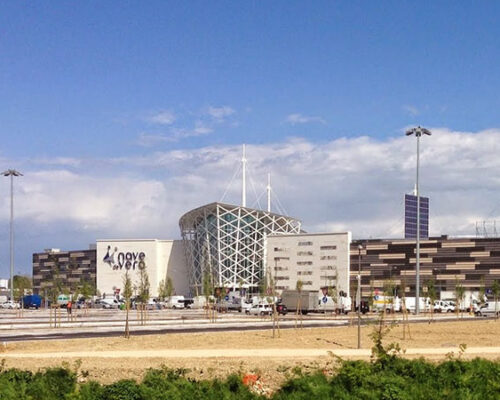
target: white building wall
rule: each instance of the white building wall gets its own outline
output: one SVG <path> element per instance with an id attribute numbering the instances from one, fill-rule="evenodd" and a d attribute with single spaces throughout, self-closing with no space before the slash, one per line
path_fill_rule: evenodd
<path id="1" fill-rule="evenodd" d="M 349 282 L 351 233 L 327 233 L 313 234 L 271 235 L 266 238 L 266 271 L 270 271 L 275 280 L 277 290 L 295 289 L 297 281 L 300 280 L 304 283 L 303 290 L 311 290 L 318 291 L 325 286 L 335 286 L 338 292 L 343 291 L 349 296 L 350 287 Z"/>
<path id="2" fill-rule="evenodd" d="M 150 292 L 152 297 L 157 297 L 159 283 L 167 277 L 167 273 L 171 275 L 177 294 L 187 294 L 186 284 L 187 278 L 187 265 L 183 251 L 177 250 L 182 241 L 147 239 L 120 239 L 116 240 L 97 240 L 97 258 L 96 262 L 97 276 L 97 287 L 101 294 L 112 295 L 118 289 L 123 289 L 123 279 L 127 266 L 129 269 L 132 281 L 135 286 L 139 281 L 139 270 L 138 266 L 140 258 L 143 254 L 150 283 Z M 169 265 L 177 271 L 172 275 L 168 271 Z M 109 251 L 109 257 L 105 258 Z"/>

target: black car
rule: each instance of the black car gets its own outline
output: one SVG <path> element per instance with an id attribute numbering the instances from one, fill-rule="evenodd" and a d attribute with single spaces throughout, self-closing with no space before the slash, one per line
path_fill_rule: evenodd
<path id="1" fill-rule="evenodd" d="M 360 309 L 361 313 L 366 314 L 368 311 L 369 313 L 369 305 L 367 301 L 361 301 L 360 303 L 361 307 Z M 354 308 L 357 313 L 358 308 L 356 303 Z"/>
<path id="2" fill-rule="evenodd" d="M 282 303 L 278 303 L 277 305 L 276 303 L 276 310 L 278 314 L 286 315 L 288 311 L 287 307 L 283 304 Z"/>

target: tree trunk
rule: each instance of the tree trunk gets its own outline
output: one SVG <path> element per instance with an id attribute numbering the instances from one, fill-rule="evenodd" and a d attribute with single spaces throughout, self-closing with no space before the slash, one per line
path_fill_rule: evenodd
<path id="1" fill-rule="evenodd" d="M 126 307 L 126 315 L 125 332 L 125 338 L 130 338 L 129 325 L 129 305 L 127 302 Z"/>

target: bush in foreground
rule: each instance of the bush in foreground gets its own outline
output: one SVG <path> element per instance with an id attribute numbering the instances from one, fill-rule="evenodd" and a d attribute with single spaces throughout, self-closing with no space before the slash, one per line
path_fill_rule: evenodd
<path id="1" fill-rule="evenodd" d="M 393 356 L 385 356 L 372 362 L 358 361 L 340 361 L 332 376 L 325 375 L 324 371 L 317 371 L 311 374 L 303 374 L 299 371 L 270 397 L 275 400 L 288 399 L 399 399 L 500 399 L 500 362 L 477 359 L 470 361 L 453 359 L 437 364 L 422 360 L 409 360 Z M 242 400 L 265 399 L 256 393 L 251 384 L 245 386 L 240 376 L 232 375 L 223 380 L 195 381 L 186 377 L 183 371 L 174 371 L 166 368 L 149 370 L 141 383 L 130 380 L 122 380 L 109 385 L 102 385 L 93 381 L 77 385 L 77 373 L 66 367 L 48 369 L 35 373 L 13 369 L 0 369 L 0 400 L 152 400 L 211 399 L 224 400 L 235 399 Z"/>

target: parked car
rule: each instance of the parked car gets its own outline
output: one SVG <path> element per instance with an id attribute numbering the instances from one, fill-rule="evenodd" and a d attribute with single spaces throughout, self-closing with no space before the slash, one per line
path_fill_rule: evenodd
<path id="1" fill-rule="evenodd" d="M 1 304 L 1 307 L 5 309 L 18 309 L 20 308 L 20 304 L 11 300 L 10 300 L 6 302 Z"/>
<path id="2" fill-rule="evenodd" d="M 360 311 L 363 314 L 367 314 L 365 313 L 369 312 L 369 305 L 368 301 L 366 301 L 362 300 L 360 303 L 361 306 Z M 357 313 L 358 307 L 356 303 L 355 302 L 355 306 L 354 309 Z"/>
<path id="3" fill-rule="evenodd" d="M 119 301 L 115 299 L 110 298 L 106 298 L 104 299 L 100 299 L 96 301 L 96 307 L 106 309 L 118 309 L 120 305 Z"/>
<path id="4" fill-rule="evenodd" d="M 192 308 L 194 301 L 194 299 L 188 298 L 186 299 L 185 297 L 184 302 L 184 307 L 189 309 Z"/>
<path id="5" fill-rule="evenodd" d="M 79 309 L 85 308 L 86 304 L 86 300 L 84 299 L 79 299 L 76 303 L 76 308 Z"/>
<path id="6" fill-rule="evenodd" d="M 57 297 L 57 304 L 62 308 L 66 308 L 69 301 L 69 296 L 62 294 Z"/>
<path id="7" fill-rule="evenodd" d="M 268 304 L 256 304 L 258 305 L 253 305 L 250 309 L 246 310 L 245 309 L 246 314 L 253 315 L 262 315 L 260 316 L 266 315 L 270 315 L 272 312 L 272 307 Z"/>
<path id="8" fill-rule="evenodd" d="M 442 300 L 435 300 L 434 303 L 434 312 L 453 312 L 455 311 L 455 307 L 452 303 L 451 305 L 450 302 Z"/>
<path id="9" fill-rule="evenodd" d="M 40 306 L 41 308 L 42 300 L 41 296 L 34 294 L 30 295 L 27 295 L 23 297 L 23 304 L 24 308 L 33 308 L 38 309 Z"/>
<path id="10" fill-rule="evenodd" d="M 500 316 L 500 302 L 496 302 L 496 305 L 494 301 L 493 301 L 489 301 L 481 306 L 475 305 L 474 310 L 474 312 L 476 316 L 496 316 L 496 317 Z"/>
<path id="11" fill-rule="evenodd" d="M 185 299 L 184 296 L 171 296 L 168 301 L 168 307 L 174 309 L 184 309 L 185 307 L 185 302 L 184 304 Z"/>
<path id="12" fill-rule="evenodd" d="M 248 314 L 248 312 L 247 312 L 253 305 L 254 304 L 250 301 L 242 301 L 242 311 L 243 311 Z"/>
<path id="13" fill-rule="evenodd" d="M 287 307 L 283 304 L 282 303 L 278 303 L 277 305 L 276 303 L 276 311 L 277 313 L 282 315 L 286 315 L 288 311 Z"/>

